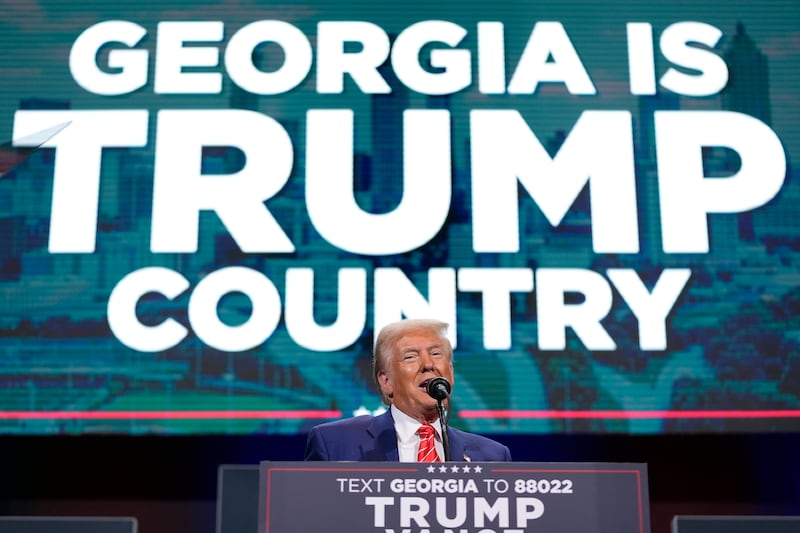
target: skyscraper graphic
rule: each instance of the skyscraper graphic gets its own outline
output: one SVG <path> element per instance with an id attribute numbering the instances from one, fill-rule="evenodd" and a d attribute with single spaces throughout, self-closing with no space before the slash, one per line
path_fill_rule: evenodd
<path id="1" fill-rule="evenodd" d="M 230 85 L 229 108 L 234 109 L 253 111 L 258 111 L 259 103 L 259 96 L 242 88 L 232 81 L 229 81 Z M 223 154 L 224 172 L 235 172 L 241 169 L 244 164 L 243 155 L 239 150 L 229 148 L 225 148 Z M 255 51 L 252 56 L 253 64 L 259 67 L 263 62 L 263 56 L 261 52 Z"/>
<path id="2" fill-rule="evenodd" d="M 660 92 L 654 95 L 646 95 L 638 97 L 638 127 L 637 136 L 638 146 L 636 147 L 637 159 L 647 165 L 651 164 L 655 158 L 655 142 L 654 113 L 657 111 L 676 111 L 680 109 L 680 99 L 679 95 L 671 92 Z"/>
<path id="3" fill-rule="evenodd" d="M 239 109 L 255 111 L 258 109 L 259 101 L 259 96 L 240 87 L 232 81 L 230 81 L 230 86 L 229 107 L 233 109 Z M 261 66 L 264 61 L 263 54 L 259 51 L 255 51 L 252 56 L 253 64 L 257 67 Z"/>
<path id="4" fill-rule="evenodd" d="M 391 93 L 373 95 L 371 99 L 372 170 L 372 209 L 376 212 L 389 212 L 399 204 L 402 192 L 403 160 L 403 111 L 409 107 L 409 90 L 397 78 L 388 61 L 378 69 L 380 73 L 390 86 Z"/>
<path id="5" fill-rule="evenodd" d="M 768 62 L 766 57 L 746 33 L 743 23 L 738 23 L 735 34 L 723 55 L 729 70 L 729 82 L 721 94 L 723 109 L 749 114 L 769 125 L 771 121 L 771 110 L 769 94 L 769 81 Z"/>
<path id="6" fill-rule="evenodd" d="M 745 31 L 744 25 L 740 21 L 737 25 L 735 34 L 723 54 L 729 71 L 729 79 L 727 85 L 720 95 L 723 110 L 740 112 L 753 116 L 768 125 L 771 125 L 771 108 L 769 94 L 769 76 L 767 59 L 752 39 Z M 756 235 L 753 213 L 741 213 L 738 218 L 738 237 L 746 241 L 754 241 Z M 726 161 L 727 170 L 734 171 L 740 163 L 736 159 Z"/>
<path id="7" fill-rule="evenodd" d="M 113 160 L 117 166 L 116 173 L 118 177 L 118 200 L 119 230 L 132 231 L 144 224 L 148 225 L 152 210 L 153 180 L 153 165 L 151 156 L 131 150 L 118 150 L 119 154 Z"/>
<path id="8" fill-rule="evenodd" d="M 661 249 L 661 231 L 657 176 L 656 155 L 656 143 L 654 121 L 654 115 L 656 111 L 678 111 L 680 107 L 680 96 L 670 92 L 660 92 L 654 95 L 647 95 L 638 97 L 638 117 L 635 133 L 638 184 L 637 189 L 637 199 L 640 207 L 641 245 L 641 257 L 646 261 L 652 264 L 657 264 L 664 259 Z"/>

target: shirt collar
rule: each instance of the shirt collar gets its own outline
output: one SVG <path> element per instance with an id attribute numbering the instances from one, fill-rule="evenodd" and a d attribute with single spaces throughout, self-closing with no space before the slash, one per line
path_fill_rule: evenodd
<path id="1" fill-rule="evenodd" d="M 421 424 L 419 421 L 409 416 L 401 411 L 392 404 L 390 408 L 398 438 L 401 443 L 407 443 L 416 442 L 417 437 L 417 431 Z M 437 440 L 441 440 L 441 425 L 439 419 L 431 423 L 435 431 L 435 436 Z"/>

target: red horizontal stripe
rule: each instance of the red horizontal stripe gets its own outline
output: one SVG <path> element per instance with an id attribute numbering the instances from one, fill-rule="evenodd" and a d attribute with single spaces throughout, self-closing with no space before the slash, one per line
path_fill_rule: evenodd
<path id="1" fill-rule="evenodd" d="M 239 420 L 258 419 L 330 419 L 342 417 L 342 412 L 337 410 L 301 410 L 237 411 L 215 410 L 173 410 L 169 411 L 0 411 L 0 420 L 61 420 L 65 419 L 74 420 L 118 420 L 122 419 L 151 420 L 196 419 L 208 420 L 213 419 L 235 419 Z"/>
<path id="2" fill-rule="evenodd" d="M 541 419 L 691 419 L 714 418 L 737 419 L 777 418 L 800 418 L 800 410 L 652 410 L 634 411 L 612 410 L 463 410 L 458 413 L 461 418 Z"/>
<path id="3" fill-rule="evenodd" d="M 148 420 L 193 419 L 205 420 L 226 419 L 230 420 L 267 419 L 333 419 L 342 418 L 343 414 L 338 410 L 260 410 L 254 411 L 198 410 L 170 411 L 0 411 L 0 420 L 112 420 L 129 419 Z M 653 410 L 633 411 L 611 410 L 463 410 L 458 413 L 461 418 L 470 419 L 484 418 L 507 419 L 700 419 L 704 418 L 715 419 L 800 418 L 800 410 Z"/>

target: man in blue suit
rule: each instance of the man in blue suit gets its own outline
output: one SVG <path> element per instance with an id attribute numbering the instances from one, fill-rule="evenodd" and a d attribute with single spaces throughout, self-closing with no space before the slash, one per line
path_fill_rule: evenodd
<path id="1" fill-rule="evenodd" d="M 437 402 L 427 391 L 427 384 L 434 378 L 445 378 L 450 384 L 454 383 L 452 346 L 446 335 L 448 324 L 430 319 L 406 319 L 388 325 L 382 329 L 376 341 L 373 359 L 373 372 L 383 400 L 390 408 L 384 413 L 375 417 L 368 415 L 321 424 L 311 429 L 308 437 L 305 460 L 348 461 L 390 461 L 415 462 L 420 446 L 419 428 L 423 425 L 433 425 L 436 453 L 439 459 L 445 459 L 441 422 L 438 417 Z M 511 461 L 510 451 L 506 446 L 485 437 L 448 427 L 450 461 Z"/>

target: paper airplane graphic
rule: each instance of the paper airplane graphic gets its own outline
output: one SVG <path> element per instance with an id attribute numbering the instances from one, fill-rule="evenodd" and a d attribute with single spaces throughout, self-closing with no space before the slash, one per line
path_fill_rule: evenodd
<path id="1" fill-rule="evenodd" d="M 0 146 L 0 179 L 2 177 L 26 159 L 36 151 L 46 142 L 71 123 L 69 121 L 18 139 L 14 141 L 8 141 Z"/>

